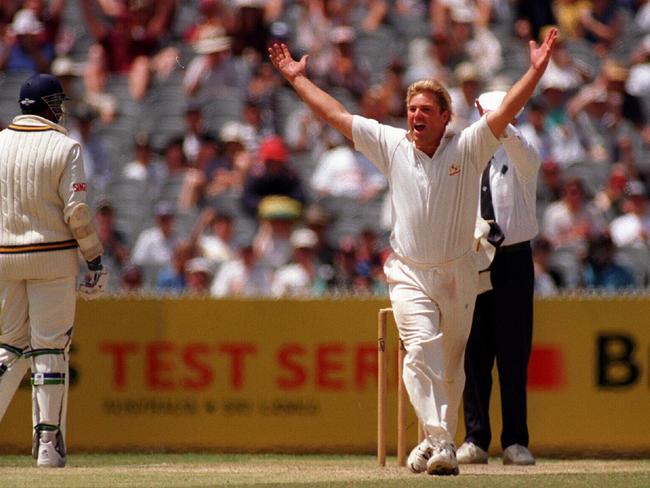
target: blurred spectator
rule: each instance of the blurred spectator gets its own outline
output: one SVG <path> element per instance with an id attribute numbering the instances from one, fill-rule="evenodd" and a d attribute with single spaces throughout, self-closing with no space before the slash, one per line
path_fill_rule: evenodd
<path id="1" fill-rule="evenodd" d="M 624 192 L 628 179 L 627 173 L 623 165 L 619 164 L 615 164 L 611 166 L 609 175 L 605 186 L 598 191 L 592 200 L 591 204 L 601 215 L 608 223 L 622 214 L 623 210 L 622 206 L 624 198 Z"/>
<path id="2" fill-rule="evenodd" d="M 591 5 L 583 11 L 580 20 L 580 26 L 582 30 L 582 36 L 587 42 L 591 44 L 594 51 L 597 55 L 604 58 L 608 55 L 613 45 L 620 35 L 625 24 L 625 20 L 618 2 L 611 0 L 592 0 Z"/>
<path id="3" fill-rule="evenodd" d="M 147 181 L 154 185 L 159 186 L 165 178 L 166 171 L 164 166 L 158 161 L 154 159 L 153 150 L 151 146 L 150 138 L 148 134 L 140 133 L 135 136 L 134 141 L 134 159 L 125 165 L 122 170 L 122 176 L 126 179 L 140 181 Z"/>
<path id="4" fill-rule="evenodd" d="M 170 136 L 166 142 L 163 151 L 163 155 L 165 166 L 165 179 L 168 180 L 172 178 L 182 178 L 188 168 L 187 160 L 183 148 L 184 139 L 181 134 Z"/>
<path id="5" fill-rule="evenodd" d="M 544 124 L 546 131 L 550 134 L 552 159 L 564 168 L 583 161 L 587 158 L 587 153 L 580 140 L 574 122 L 567 116 L 566 105 L 568 94 L 565 81 L 557 77 L 551 77 L 540 80 L 539 86 L 542 91 L 542 101 L 546 107 L 546 115 Z M 531 142 L 535 143 L 533 138 Z"/>
<path id="6" fill-rule="evenodd" d="M 86 24 L 98 44 L 106 55 L 108 70 L 113 73 L 129 73 L 129 92 L 134 100 L 142 100 L 146 94 L 150 84 L 152 73 L 161 79 L 165 79 L 175 67 L 178 54 L 177 49 L 167 45 L 175 4 L 174 0 L 147 0 L 119 3 L 117 12 L 109 12 L 109 22 L 104 22 L 93 7 L 93 2 L 86 0 L 79 2 Z"/>
<path id="7" fill-rule="evenodd" d="M 552 250 L 551 243 L 544 236 L 539 236 L 532 242 L 532 251 L 534 271 L 534 292 L 536 296 L 548 296 L 556 294 L 562 286 L 562 279 L 561 274 L 553 270 L 550 265 Z"/>
<path id="8" fill-rule="evenodd" d="M 556 249 L 562 246 L 568 246 L 580 250 L 586 250 L 587 239 L 601 233 L 605 228 L 605 222 L 592 207 L 586 204 L 584 184 L 580 178 L 569 178 L 563 185 L 562 199 L 549 205 L 545 211 L 543 225 L 544 233 Z"/>
<path id="9" fill-rule="evenodd" d="M 271 135 L 279 132 L 280 128 L 279 114 L 276 109 L 276 99 L 277 92 L 282 83 L 282 79 L 278 76 L 271 63 L 265 61 L 259 63 L 254 70 L 247 89 L 247 104 L 244 109 L 243 118 L 255 128 L 259 136 Z M 248 121 L 250 115 L 245 112 L 249 108 L 257 109 L 258 113 L 254 121 Z"/>
<path id="10" fill-rule="evenodd" d="M 163 266 L 168 264 L 171 260 L 173 254 L 173 250 L 177 240 L 174 227 L 175 221 L 175 211 L 173 203 L 162 201 L 156 204 L 154 211 L 155 215 L 155 226 L 143 230 L 137 238 L 132 253 L 131 262 L 136 265 L 145 266 L 149 265 L 156 266 Z"/>
<path id="11" fill-rule="evenodd" d="M 120 291 L 128 293 L 132 293 L 141 291 L 143 287 L 143 276 L 141 268 L 135 265 L 129 264 L 123 268 L 121 274 L 119 275 L 120 279 Z"/>
<path id="12" fill-rule="evenodd" d="M 306 198 L 300 177 L 289 165 L 289 153 L 282 139 L 276 135 L 263 140 L 258 151 L 258 163 L 252 167 L 244 182 L 243 197 L 244 208 L 249 215 L 254 216 L 258 214 L 258 206 L 263 198 L 272 195 L 283 195 L 298 201 L 302 204 L 306 203 Z"/>
<path id="13" fill-rule="evenodd" d="M 469 62 L 463 62 L 458 65 L 454 71 L 454 75 L 457 85 L 449 90 L 449 94 L 452 100 L 453 114 L 449 129 L 455 132 L 459 132 L 466 127 L 480 118 L 475 107 L 476 100 L 481 92 L 481 82 L 479 73 L 475 66 Z"/>
<path id="14" fill-rule="evenodd" d="M 335 251 L 334 258 L 334 270 L 332 278 L 328 284 L 330 292 L 334 294 L 345 294 L 354 293 L 355 289 L 355 279 L 357 278 L 356 257 L 356 248 L 354 239 L 348 237 L 342 239 Z"/>
<path id="15" fill-rule="evenodd" d="M 266 7 L 269 0 L 235 0 L 234 5 L 234 10 L 233 51 L 236 56 L 255 56 L 255 62 L 262 58 L 266 58 L 267 54 L 266 50 L 269 33 L 269 24 L 276 19 L 267 17 Z"/>
<path id="16" fill-rule="evenodd" d="M 290 238 L 292 249 L 292 262 L 281 267 L 274 272 L 271 288 L 273 296 L 291 296 L 322 295 L 326 290 L 327 286 L 319 271 L 320 265 L 318 261 L 316 249 L 318 238 L 315 232 L 309 229 L 301 228 L 293 231 Z"/>
<path id="17" fill-rule="evenodd" d="M 632 274 L 628 269 L 614 262 L 614 246 L 609 235 L 604 233 L 590 238 L 587 257 L 583 265 L 581 278 L 583 287 L 590 289 L 597 289 L 609 291 L 614 291 L 632 288 L 634 285 L 634 278 Z"/>
<path id="18" fill-rule="evenodd" d="M 397 58 L 392 60 L 384 74 L 384 80 L 379 86 L 381 90 L 380 95 L 381 99 L 386 103 L 389 116 L 395 118 L 404 118 L 406 115 L 406 108 L 405 104 L 406 96 L 405 67 L 400 59 Z"/>
<path id="19" fill-rule="evenodd" d="M 452 59 L 452 54 L 449 41 L 447 35 L 443 32 L 436 32 L 432 35 L 431 40 L 420 38 L 415 38 L 409 43 L 408 50 L 408 65 L 405 73 L 404 80 L 407 86 L 418 80 L 428 78 L 435 78 L 447 84 L 451 81 Z"/>
<path id="20" fill-rule="evenodd" d="M 29 73 L 50 71 L 50 66 L 55 56 L 55 43 L 65 2 L 61 0 L 50 2 L 49 5 L 42 0 L 28 0 L 23 3 L 23 8 L 15 13 L 12 24 L 6 29 L 0 52 L 0 69 L 12 72 L 25 72 Z"/>
<path id="21" fill-rule="evenodd" d="M 589 74 L 588 68 L 577 64 L 580 62 L 570 53 L 566 42 L 561 32 L 556 41 L 547 69 L 541 79 L 552 79 L 558 86 L 562 86 L 565 91 L 572 92 L 581 86 Z M 536 38 L 543 41 L 549 29 L 555 26 L 548 25 L 541 29 L 539 36 Z"/>
<path id="22" fill-rule="evenodd" d="M 194 257 L 195 251 L 195 247 L 193 243 L 189 241 L 180 241 L 174 245 L 171 260 L 160 271 L 157 276 L 156 283 L 156 288 L 158 291 L 175 294 L 180 294 L 184 292 L 187 286 L 186 279 L 186 267 L 188 262 Z"/>
<path id="23" fill-rule="evenodd" d="M 234 225 L 233 218 L 231 214 L 214 210 L 210 208 L 206 208 L 201 215 L 201 221 L 206 221 L 207 232 L 201 232 L 198 237 L 197 242 L 199 253 L 210 265 L 212 271 L 216 270 L 221 264 L 234 258 L 235 254 L 233 239 L 234 235 Z"/>
<path id="24" fill-rule="evenodd" d="M 591 0 L 554 0 L 553 6 L 560 32 L 565 37 L 572 42 L 582 35 L 581 18 L 589 11 L 591 4 Z"/>
<path id="25" fill-rule="evenodd" d="M 212 274 L 212 268 L 207 260 L 201 257 L 196 257 L 189 260 L 186 264 L 186 291 L 193 294 L 205 295 L 209 293 L 210 289 Z"/>
<path id="26" fill-rule="evenodd" d="M 354 50 L 354 43 L 356 39 L 355 30 L 349 26 L 337 26 L 329 33 L 329 38 L 333 48 L 331 51 L 331 57 L 329 61 L 329 68 L 325 74 L 324 79 L 328 86 L 332 88 L 339 88 L 343 89 L 356 98 L 360 98 L 368 86 L 369 76 L 369 69 L 366 64 L 366 61 L 356 56 Z"/>
<path id="27" fill-rule="evenodd" d="M 69 132 L 69 136 L 81 143 L 85 174 L 90 187 L 88 193 L 91 198 L 94 198 L 101 194 L 104 194 L 107 186 L 112 177 L 113 169 L 113 162 L 110 158 L 106 150 L 102 139 L 95 129 L 96 114 L 90 106 L 83 104 L 78 104 L 72 115 L 75 125 Z"/>
<path id="28" fill-rule="evenodd" d="M 310 204 L 304 209 L 303 216 L 305 225 L 316 234 L 317 238 L 316 250 L 319 262 L 329 266 L 329 276 L 332 272 L 331 267 L 333 263 L 334 249 L 330 244 L 328 233 L 331 222 L 331 217 L 324 208 L 316 204 Z"/>
<path id="29" fill-rule="evenodd" d="M 183 135 L 183 152 L 187 161 L 189 166 L 197 167 L 197 160 L 201 147 L 201 136 L 205 133 L 204 120 L 200 104 L 196 103 L 188 103 L 184 113 L 185 129 Z"/>
<path id="30" fill-rule="evenodd" d="M 97 200 L 95 217 L 97 225 L 97 232 L 104 250 L 103 259 L 105 267 L 107 263 L 111 270 L 118 270 L 127 263 L 129 255 L 129 250 L 126 238 L 122 232 L 115 227 L 115 209 L 110 199 L 104 197 Z"/>
<path id="31" fill-rule="evenodd" d="M 102 47 L 98 45 L 93 45 L 88 50 L 87 59 L 82 71 L 83 75 L 84 91 L 84 100 L 90 105 L 97 108 L 100 113 L 103 122 L 109 124 L 113 122 L 119 111 L 119 100 L 114 96 L 107 92 L 107 86 L 109 73 L 107 56 Z"/>
<path id="32" fill-rule="evenodd" d="M 321 198 L 326 197 L 344 197 L 359 202 L 365 202 L 377 198 L 387 186 L 386 179 L 380 171 L 361 154 L 353 150 L 350 142 L 338 136 L 338 143 L 324 153 L 318 162 L 311 179 L 311 185 Z"/>
<path id="33" fill-rule="evenodd" d="M 646 188 L 642 182 L 638 181 L 629 181 L 625 188 L 625 193 L 624 214 L 616 218 L 611 222 L 610 227 L 611 238 L 617 247 L 626 246 L 647 247 L 650 242 L 650 213 L 648 210 L 648 200 Z"/>
<path id="34" fill-rule="evenodd" d="M 227 0 L 198 0 L 198 19 L 186 31 L 183 36 L 184 41 L 189 44 L 192 44 L 205 36 L 206 32 L 222 31 L 228 33 L 232 33 L 234 26 L 234 14 Z"/>
<path id="35" fill-rule="evenodd" d="M 245 92 L 249 76 L 246 67 L 240 59 L 231 56 L 231 38 L 218 31 L 204 32 L 193 45 L 196 55 L 188 65 L 183 82 L 184 94 L 189 97 L 198 97 L 202 100 L 206 100 L 212 97 L 237 96 L 241 98 Z"/>
<path id="36" fill-rule="evenodd" d="M 388 289 L 385 276 L 383 272 L 383 262 L 382 255 L 378 246 L 378 241 L 376 233 L 371 228 L 363 228 L 359 235 L 358 242 L 356 249 L 356 270 L 358 275 L 366 278 L 369 286 L 369 291 L 374 294 L 387 293 Z"/>
<path id="37" fill-rule="evenodd" d="M 525 123 L 521 124 L 520 129 L 525 138 L 533 145 L 540 155 L 542 162 L 552 160 L 554 156 L 554 143 L 552 134 L 548 131 L 545 123 L 546 119 L 547 111 L 543 103 L 539 99 L 534 99 L 529 102 L 525 113 L 526 117 Z"/>
<path id="38" fill-rule="evenodd" d="M 259 297 L 270 296 L 271 292 L 271 272 L 268 267 L 260 265 L 251 242 L 243 242 L 239 244 L 238 257 L 230 261 L 225 262 L 220 268 L 213 281 L 210 288 L 210 294 L 215 297 L 233 296 L 248 297 Z"/>
<path id="39" fill-rule="evenodd" d="M 556 21 L 551 0 L 520 0 L 516 2 L 515 21 L 514 28 L 522 38 L 543 39 L 541 30 L 544 26 L 555 25 Z"/>
<path id="40" fill-rule="evenodd" d="M 449 22 L 446 33 L 449 42 L 450 52 L 450 61 L 454 67 L 462 61 L 470 61 L 476 66 L 484 80 L 490 79 L 501 67 L 503 63 L 502 54 L 502 48 L 500 42 L 488 28 L 489 15 L 486 19 L 485 14 L 478 9 L 459 5 L 451 8 L 449 12 Z M 489 9 L 489 2 L 480 2 L 488 5 L 484 8 Z"/>
<path id="41" fill-rule="evenodd" d="M 641 129 L 648 119 L 648 115 L 644 113 L 641 101 L 638 97 L 631 94 L 628 89 L 626 84 L 629 77 L 629 70 L 627 66 L 612 59 L 606 59 L 601 66 L 601 72 L 599 78 L 593 82 L 597 85 L 604 84 L 609 97 L 614 105 L 620 107 L 620 115 L 633 124 L 637 129 Z"/>
<path id="42" fill-rule="evenodd" d="M 298 201 L 285 196 L 266 196 L 259 204 L 259 213 L 260 225 L 254 239 L 254 248 L 260 264 L 274 270 L 288 263 L 291 257 L 291 248 L 290 237 L 294 226 L 301 214 L 301 205 Z"/>

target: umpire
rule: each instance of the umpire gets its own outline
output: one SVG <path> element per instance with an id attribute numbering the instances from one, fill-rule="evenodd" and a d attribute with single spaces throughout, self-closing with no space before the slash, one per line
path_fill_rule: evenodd
<path id="1" fill-rule="evenodd" d="M 527 424 L 527 368 L 531 350 L 532 334 L 534 273 L 530 241 L 538 232 L 536 213 L 536 195 L 537 175 L 541 162 L 537 152 L 513 125 L 509 125 L 501 138 L 502 145 L 497 151 L 483 174 L 480 187 L 481 197 L 481 218 L 496 224 L 502 233 L 491 269 L 492 289 L 477 297 L 465 359 L 466 382 L 463 395 L 466 437 L 457 454 L 458 462 L 466 464 L 483 464 L 488 462 L 488 450 L 491 440 L 489 407 L 492 384 L 492 369 L 496 358 L 501 395 L 503 429 L 501 435 L 504 464 L 531 465 L 536 461 L 528 449 L 529 438 Z M 498 108 L 506 92 L 494 91 L 482 94 L 476 104 L 480 114 Z"/>

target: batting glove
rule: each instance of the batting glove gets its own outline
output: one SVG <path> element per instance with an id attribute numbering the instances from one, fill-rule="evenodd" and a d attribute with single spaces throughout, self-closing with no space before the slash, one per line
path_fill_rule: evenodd
<path id="1" fill-rule="evenodd" d="M 108 272 L 104 270 L 101 261 L 101 256 L 87 263 L 88 269 L 85 275 L 84 281 L 79 286 L 78 291 L 80 296 L 85 299 L 89 300 L 98 298 L 105 292 L 108 281 Z"/>

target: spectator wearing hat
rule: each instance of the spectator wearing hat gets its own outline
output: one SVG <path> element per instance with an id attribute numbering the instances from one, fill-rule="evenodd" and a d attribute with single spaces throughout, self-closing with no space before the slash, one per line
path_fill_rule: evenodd
<path id="1" fill-rule="evenodd" d="M 356 99 L 360 98 L 368 87 L 370 70 L 366 62 L 355 54 L 355 48 L 356 34 L 354 29 L 350 26 L 337 26 L 330 32 L 329 39 L 332 46 L 330 53 L 329 67 L 324 76 L 324 80 L 327 85 L 332 88 L 340 88 Z"/>
<path id="2" fill-rule="evenodd" d="M 187 28 L 183 35 L 183 40 L 188 44 L 193 44 L 204 36 L 206 32 L 222 31 L 228 33 L 233 31 L 234 27 L 234 13 L 228 1 L 222 0 L 198 0 L 198 19 Z"/>
<path id="3" fill-rule="evenodd" d="M 572 55 L 562 34 L 560 34 L 556 43 L 556 48 L 552 53 L 549 65 L 540 82 L 545 78 L 551 78 L 563 87 L 565 91 L 572 93 L 578 88 L 582 86 L 585 81 L 593 75 L 587 68 L 577 62 L 575 56 Z M 544 39 L 548 30 L 555 26 L 547 25 L 540 30 L 539 39 Z"/>
<path id="4" fill-rule="evenodd" d="M 648 248 L 650 245 L 650 212 L 648 209 L 648 200 L 646 186 L 640 181 L 629 181 L 625 187 L 625 200 L 623 207 L 625 210 L 623 214 L 612 221 L 609 227 L 609 231 L 613 242 L 617 247 L 627 246 Z"/>
<path id="5" fill-rule="evenodd" d="M 199 257 L 194 257 L 187 262 L 186 267 L 186 287 L 185 292 L 193 294 L 204 295 L 209 293 L 210 289 L 212 274 L 212 268 L 209 262 L 205 258 Z"/>
<path id="6" fill-rule="evenodd" d="M 540 159 L 544 162 L 554 160 L 554 146 L 553 137 L 546 125 L 547 110 L 545 104 L 539 99 L 533 99 L 527 106 L 524 113 L 525 119 L 519 128 L 523 135 L 533 145 L 540 155 Z"/>
<path id="7" fill-rule="evenodd" d="M 454 111 L 450 125 L 450 130 L 458 132 L 479 119 L 475 105 L 475 101 L 479 96 L 482 83 L 478 70 L 472 63 L 467 61 L 459 64 L 454 71 L 454 77 L 456 81 L 456 86 L 450 89 L 449 92 L 451 98 Z"/>
<path id="8" fill-rule="evenodd" d="M 278 195 L 263 197 L 259 205 L 259 216 L 260 224 L 254 239 L 254 248 L 260 264 L 274 271 L 290 261 L 292 253 L 290 238 L 292 231 L 302 212 L 302 206 L 300 202 L 289 197 Z"/>
<path id="9" fill-rule="evenodd" d="M 273 296 L 304 296 L 308 295 L 315 296 L 321 295 L 327 290 L 327 284 L 320 269 L 321 265 L 318 260 L 316 247 L 318 243 L 318 238 L 315 232 L 307 228 L 300 228 L 293 231 L 290 238 L 290 242 L 292 249 L 292 261 L 276 270 L 273 275 L 271 287 Z"/>
<path id="10" fill-rule="evenodd" d="M 207 100 L 211 97 L 235 96 L 243 99 L 249 76 L 248 71 L 242 60 L 231 55 L 232 39 L 219 29 L 212 29 L 203 31 L 200 38 L 192 45 L 196 55 L 188 65 L 183 82 L 184 94 L 189 97 L 197 97 L 201 100 Z"/>
<path id="11" fill-rule="evenodd" d="M 268 267 L 260 264 L 251 241 L 242 238 L 237 245 L 237 257 L 224 263 L 220 268 L 210 286 L 210 294 L 215 297 L 237 296 L 242 297 L 263 297 L 271 295 L 271 282 L 272 272 Z"/>
<path id="12" fill-rule="evenodd" d="M 235 256 L 234 239 L 234 220 L 232 214 L 225 211 L 215 210 L 208 207 L 203 210 L 199 219 L 197 226 L 193 233 L 196 237 L 198 255 L 207 260 L 211 267 L 213 273 L 221 264 L 234 258 Z"/>
<path id="13" fill-rule="evenodd" d="M 565 80 L 556 76 L 542 78 L 539 85 L 541 92 L 541 103 L 545 105 L 546 115 L 544 121 L 544 126 L 551 139 L 551 145 L 552 159 L 559 164 L 562 168 L 566 168 L 576 163 L 584 162 L 587 158 L 588 154 L 579 137 L 576 125 L 567 112 L 567 101 L 570 95 Z"/>
<path id="14" fill-rule="evenodd" d="M 106 57 L 108 71 L 112 73 L 121 73 L 128 74 L 128 86 L 131 97 L 137 101 L 142 100 L 147 93 L 153 73 L 159 79 L 165 79 L 175 67 L 178 50 L 174 47 L 168 45 L 167 35 L 170 31 L 173 19 L 174 5 L 173 0 L 144 0 L 144 1 L 120 3 L 116 11 L 104 12 L 103 17 L 97 10 L 100 5 L 93 1 L 79 2 L 85 22 L 95 40 L 97 49 L 102 51 Z M 109 17 L 108 22 L 104 21 L 105 16 Z"/>
<path id="15" fill-rule="evenodd" d="M 306 197 L 300 177 L 289 165 L 289 153 L 282 139 L 278 136 L 272 136 L 262 140 L 258 153 L 258 163 L 252 166 L 244 182 L 242 198 L 244 209 L 251 216 L 257 216 L 259 203 L 265 197 L 275 195 L 285 196 L 295 200 L 302 204 L 306 203 Z"/>
<path id="16" fill-rule="evenodd" d="M 155 217 L 155 226 L 143 230 L 137 238 L 133 248 L 131 259 L 131 263 L 141 266 L 156 267 L 162 268 L 170 262 L 173 254 L 173 250 L 177 240 L 174 226 L 175 222 L 175 206 L 171 202 L 161 201 L 155 205 L 154 211 Z"/>
<path id="17" fill-rule="evenodd" d="M 55 57 L 55 41 L 59 28 L 64 2 L 53 2 L 49 7 L 44 2 L 38 1 L 25 4 L 23 8 L 16 12 L 4 38 L 4 44 L 0 50 L 0 69 L 12 72 L 25 72 L 29 73 L 42 72 L 49 72 L 51 63 Z"/>

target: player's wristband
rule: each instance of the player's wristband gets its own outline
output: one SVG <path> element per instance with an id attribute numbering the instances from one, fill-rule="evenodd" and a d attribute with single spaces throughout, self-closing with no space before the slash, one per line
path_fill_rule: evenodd
<path id="1" fill-rule="evenodd" d="M 99 256 L 97 257 L 91 261 L 87 261 L 87 266 L 90 271 L 100 271 L 104 268 L 101 262 L 101 256 Z"/>

